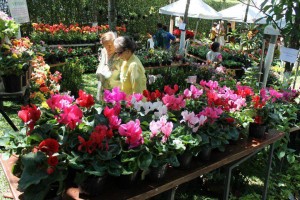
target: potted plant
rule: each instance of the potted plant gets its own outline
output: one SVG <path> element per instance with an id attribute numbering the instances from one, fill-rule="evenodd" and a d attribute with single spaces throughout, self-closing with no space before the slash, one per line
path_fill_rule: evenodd
<path id="1" fill-rule="evenodd" d="M 6 38 L 6 42 L 8 42 L 9 38 L 10 38 L 16 35 L 18 31 L 19 25 L 10 17 L 5 13 L 1 11 L 0 12 L 0 44 L 4 43 L 5 41 L 5 36 Z"/>
<path id="2" fill-rule="evenodd" d="M 0 47 L 0 55 L 2 59 L 0 61 L 0 73 L 3 79 L 4 84 L 6 92 L 16 92 L 21 90 L 21 76 L 23 73 L 24 75 L 27 70 L 29 65 L 29 61 L 30 61 L 33 54 L 33 51 L 30 50 L 32 44 L 28 38 L 22 38 L 18 39 L 14 39 L 9 43 L 2 43 Z M 14 86 L 19 86 L 17 87 L 12 87 Z"/>

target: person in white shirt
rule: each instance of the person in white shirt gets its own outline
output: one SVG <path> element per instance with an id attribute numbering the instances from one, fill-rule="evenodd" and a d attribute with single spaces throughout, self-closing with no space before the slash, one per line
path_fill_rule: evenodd
<path id="1" fill-rule="evenodd" d="M 147 33 L 148 40 L 147 41 L 147 48 L 154 49 L 154 43 L 152 35 L 149 33 Z"/>
<path id="2" fill-rule="evenodd" d="M 214 42 L 211 46 L 211 50 L 207 53 L 206 58 L 207 60 L 207 64 L 212 64 L 216 66 L 217 65 L 221 63 L 222 61 L 222 55 L 219 51 L 220 47 L 220 44 L 218 42 Z"/>

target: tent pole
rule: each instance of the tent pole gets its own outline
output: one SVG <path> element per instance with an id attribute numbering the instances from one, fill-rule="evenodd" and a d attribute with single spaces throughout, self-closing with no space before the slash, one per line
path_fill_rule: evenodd
<path id="1" fill-rule="evenodd" d="M 174 22 L 173 17 L 171 14 L 170 19 L 169 31 L 172 35 L 173 34 L 173 30 Z"/>
<path id="2" fill-rule="evenodd" d="M 195 40 L 198 28 L 198 23 L 199 25 L 200 18 L 197 20 L 196 27 L 194 32 L 194 36 L 193 40 Z"/>
<path id="3" fill-rule="evenodd" d="M 186 31 L 185 31 L 187 27 L 188 19 L 188 12 L 190 4 L 190 0 L 187 0 L 185 11 L 183 22 L 185 25 L 185 29 L 183 30 L 181 30 L 180 43 L 179 52 L 182 56 L 183 55 L 185 51 L 184 52 L 185 44 L 185 37 Z"/>
<path id="4" fill-rule="evenodd" d="M 258 79 L 258 83 L 259 83 L 261 79 L 261 75 L 263 66 L 264 55 L 265 49 L 265 43 L 266 41 L 264 37 L 263 40 L 262 49 L 260 63 L 259 68 Z"/>

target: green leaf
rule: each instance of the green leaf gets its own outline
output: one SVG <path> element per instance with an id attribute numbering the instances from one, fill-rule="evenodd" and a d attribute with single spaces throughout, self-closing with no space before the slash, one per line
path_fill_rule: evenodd
<path id="1" fill-rule="evenodd" d="M 278 158 L 281 159 L 285 156 L 285 152 L 284 151 L 281 151 L 280 153 L 279 151 Z"/>
<path id="2" fill-rule="evenodd" d="M 295 156 L 293 155 L 287 155 L 287 160 L 290 164 L 295 162 Z"/>
<path id="3" fill-rule="evenodd" d="M 49 176 L 46 172 L 46 167 L 41 167 L 46 161 L 47 158 L 45 154 L 41 152 L 34 153 L 30 152 L 32 153 L 27 154 L 22 157 L 22 164 L 24 165 L 24 169 L 20 179 L 19 181 L 18 188 L 20 191 L 24 191 L 30 186 L 33 184 L 39 184 L 41 180 L 46 178 Z"/>
<path id="4" fill-rule="evenodd" d="M 149 152 L 144 153 L 140 154 L 140 155 L 137 160 L 139 168 L 143 170 L 144 170 L 148 169 L 152 161 L 152 157 L 153 157 L 151 153 Z"/>

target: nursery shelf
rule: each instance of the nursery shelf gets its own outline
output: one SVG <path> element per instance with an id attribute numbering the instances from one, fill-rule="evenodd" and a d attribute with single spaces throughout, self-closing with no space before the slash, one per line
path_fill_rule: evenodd
<path id="1" fill-rule="evenodd" d="M 191 54 L 186 54 L 187 56 L 201 61 L 206 62 L 206 60 L 200 58 Z"/>
<path id="2" fill-rule="evenodd" d="M 100 43 L 98 42 L 96 43 L 92 43 L 78 44 L 64 44 L 50 45 L 47 46 L 51 47 L 56 47 L 60 46 L 65 47 L 72 47 L 76 46 L 74 47 L 80 46 L 78 47 L 85 46 L 91 46 L 100 45 Z"/>
<path id="3" fill-rule="evenodd" d="M 159 69 L 168 68 L 183 67 L 190 66 L 190 63 L 183 63 L 185 64 L 181 63 L 174 63 L 174 64 L 162 66 L 145 67 L 144 66 L 145 70 L 148 70 Z"/>

